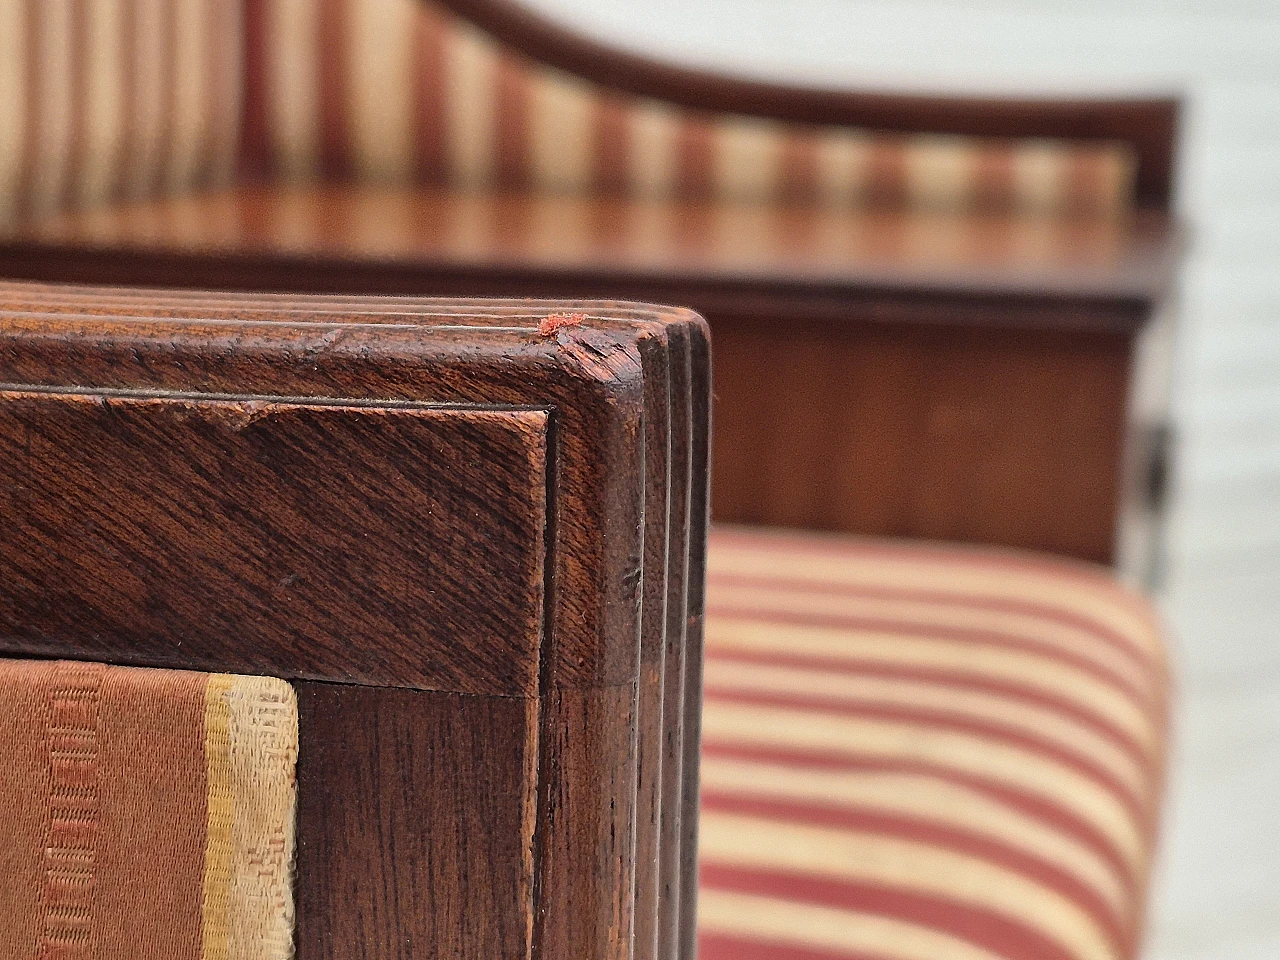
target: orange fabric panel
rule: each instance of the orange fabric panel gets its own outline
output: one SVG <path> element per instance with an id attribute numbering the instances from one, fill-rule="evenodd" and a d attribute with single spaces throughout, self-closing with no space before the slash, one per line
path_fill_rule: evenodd
<path id="1" fill-rule="evenodd" d="M 60 957 L 69 960 L 131 960 L 143 956 L 199 960 L 206 789 L 204 751 L 205 675 L 174 671 L 135 670 L 65 662 L 0 661 L 0 808 L 20 810 L 18 818 L 0 817 L 0 849 L 21 860 L 0 882 L 0 915 L 18 917 L 18 923 L 0 922 L 0 945 L 6 957 Z"/>

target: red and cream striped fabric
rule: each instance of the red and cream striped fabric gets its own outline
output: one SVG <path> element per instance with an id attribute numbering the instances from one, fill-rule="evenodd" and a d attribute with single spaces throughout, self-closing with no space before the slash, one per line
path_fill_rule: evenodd
<path id="1" fill-rule="evenodd" d="M 2 0 L 0 14 L 0 224 L 11 217 L 115 199 L 168 195 L 229 179 L 236 165 L 242 85 L 242 0 Z"/>
<path id="2" fill-rule="evenodd" d="M 1092 567 L 1028 554 L 832 537 L 722 530 L 713 534 L 709 567 L 701 841 L 700 960 L 1127 960 L 1134 956 L 1140 930 L 1164 760 L 1167 677 L 1157 622 L 1149 607 Z"/>
<path id="3" fill-rule="evenodd" d="M 619 95 L 510 51 L 474 27 L 426 0 L 6 0 L 0 8 L 0 222 L 17 215 L 114 199 L 179 194 L 244 173 L 296 181 L 325 177 L 377 183 L 425 182 L 472 188 L 516 188 L 568 193 L 607 192 L 636 197 L 805 202 L 844 209 L 873 202 L 920 208 L 1117 212 L 1132 203 L 1133 158 L 1124 146 L 1052 140 L 999 141 L 949 136 L 898 136 L 691 112 L 658 101 Z"/>
<path id="4" fill-rule="evenodd" d="M 250 152 L 270 168 L 298 177 L 336 174 L 383 182 L 422 179 L 470 187 L 529 188 L 573 193 L 603 191 L 655 198 L 679 196 L 754 202 L 799 201 L 847 207 L 876 201 L 894 206 L 1108 212 L 1128 207 L 1132 192 L 1133 160 L 1121 146 L 1030 139 L 1016 143 L 948 136 L 899 137 L 843 128 L 810 127 L 730 115 L 707 116 L 651 100 L 618 95 L 514 53 L 438 6 L 418 0 L 265 0 L 250 4 L 247 38 L 251 88 L 264 94 L 250 102 L 246 119 Z"/>

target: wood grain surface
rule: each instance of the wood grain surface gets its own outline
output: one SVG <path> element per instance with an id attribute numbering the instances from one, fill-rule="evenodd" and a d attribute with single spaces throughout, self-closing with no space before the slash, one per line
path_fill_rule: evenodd
<path id="1" fill-rule="evenodd" d="M 316 292 L 486 295 L 617 296 L 696 305 L 711 317 L 753 305 L 779 322 L 809 318 L 839 322 L 851 305 L 876 305 L 882 320 L 1004 326 L 1136 328 L 1141 322 L 1134 309 L 1167 295 L 1179 246 L 1177 227 L 1167 215 L 1148 211 L 1131 217 L 1078 218 L 878 209 L 854 212 L 794 206 L 449 191 L 441 188 L 324 185 L 300 187 L 241 187 L 213 193 L 67 212 L 19 225 L 0 241 L 0 275 L 29 279 Z"/>
<path id="2" fill-rule="evenodd" d="M 534 868 L 532 841 L 536 803 L 538 743 L 537 700 L 451 694 L 307 682 L 297 683 L 300 723 L 297 895 L 299 960 L 415 960 L 424 956 L 472 960 L 529 956 L 531 944 Z"/>
<path id="3" fill-rule="evenodd" d="M 0 285 L 0 447 L 15 454 L 3 494 L 22 521 L 0 536 L 0 569 L 21 572 L 0 582 L 0 646 L 10 651 L 232 670 L 268 669 L 297 683 L 303 715 L 299 836 L 299 958 L 440 956 L 657 957 L 661 865 L 689 834 L 689 705 L 698 695 L 686 682 L 668 704 L 667 664 L 701 659 L 687 626 L 698 528 L 690 479 L 699 435 L 705 450 L 706 406 L 690 393 L 707 375 L 686 345 L 706 340 L 706 325 L 691 312 L 618 303 L 283 297 Z M 270 592 L 304 563 L 308 606 Z M 679 757 L 681 795 L 664 794 L 663 759 Z M 638 881 L 641 842 L 650 868 Z"/>
<path id="4" fill-rule="evenodd" d="M 76 655 L 101 660 L 516 696 L 537 694 L 544 555 L 540 539 L 546 520 L 546 411 L 459 410 L 403 404 L 363 406 L 93 391 L 71 393 L 0 390 L 0 513 L 6 520 L 5 550 L 0 561 L 0 650 L 67 655 L 68 637 L 77 637 Z M 473 584 L 478 553 L 504 571 L 481 591 Z"/>

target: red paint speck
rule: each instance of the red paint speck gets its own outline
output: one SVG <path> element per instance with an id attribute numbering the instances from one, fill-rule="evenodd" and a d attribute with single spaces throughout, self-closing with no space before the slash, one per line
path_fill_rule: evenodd
<path id="1" fill-rule="evenodd" d="M 544 337 L 553 336 L 560 328 L 580 325 L 586 320 L 586 315 L 579 313 L 554 313 L 540 321 L 538 329 L 540 335 Z"/>

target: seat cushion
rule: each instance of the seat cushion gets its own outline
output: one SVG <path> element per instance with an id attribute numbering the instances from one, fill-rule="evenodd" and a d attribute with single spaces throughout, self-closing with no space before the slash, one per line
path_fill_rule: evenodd
<path id="1" fill-rule="evenodd" d="M 1168 681 L 1157 618 L 1146 601 L 1115 584 L 1103 570 L 1069 561 L 1007 551 L 723 528 L 713 533 L 709 564 L 699 920 L 701 959 L 899 958 L 903 960 L 1115 960 L 1134 956 L 1142 919 L 1164 763 Z"/>

